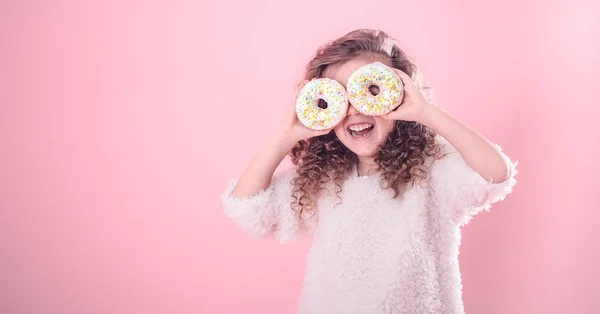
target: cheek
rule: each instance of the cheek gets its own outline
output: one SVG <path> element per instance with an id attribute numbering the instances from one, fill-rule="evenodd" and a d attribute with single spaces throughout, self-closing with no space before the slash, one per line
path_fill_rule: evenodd
<path id="1" fill-rule="evenodd" d="M 333 130 L 337 137 L 341 139 L 344 135 L 345 137 L 345 130 L 343 126 L 343 121 L 336 126 L 335 126 Z"/>
<path id="2" fill-rule="evenodd" d="M 379 131 L 378 133 L 383 137 L 387 139 L 387 135 L 392 131 L 394 127 L 395 121 L 391 120 L 386 120 L 379 118 L 376 121 Z"/>

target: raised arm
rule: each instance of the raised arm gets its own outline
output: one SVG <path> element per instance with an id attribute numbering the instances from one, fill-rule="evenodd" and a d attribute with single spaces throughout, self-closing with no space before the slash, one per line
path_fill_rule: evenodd
<path id="1" fill-rule="evenodd" d="M 290 208 L 292 187 L 290 182 L 295 173 L 293 168 L 279 174 L 274 175 L 276 169 L 281 162 L 298 141 L 312 137 L 325 134 L 331 130 L 317 131 L 306 128 L 297 120 L 295 105 L 289 107 L 278 131 L 269 138 L 267 142 L 255 156 L 239 178 L 230 180 L 222 197 L 225 213 L 236 222 L 240 227 L 254 236 L 260 237 L 275 233 L 281 242 L 286 242 L 295 238 L 296 234 L 306 222 L 300 221 L 295 212 Z"/>
<path id="2" fill-rule="evenodd" d="M 406 93 L 402 103 L 398 109 L 383 117 L 390 119 L 416 121 L 435 131 L 440 137 L 440 143 L 446 156 L 433 162 L 429 175 L 429 180 L 435 200 L 439 208 L 450 218 L 452 222 L 461 225 L 467 223 L 472 216 L 483 209 L 489 209 L 492 203 L 502 200 L 512 189 L 516 183 L 515 177 L 517 162 L 513 163 L 502 151 L 500 147 L 494 144 L 478 133 L 433 104 L 428 102 L 409 76 L 405 73 L 396 69 L 397 73 L 404 83 Z"/>

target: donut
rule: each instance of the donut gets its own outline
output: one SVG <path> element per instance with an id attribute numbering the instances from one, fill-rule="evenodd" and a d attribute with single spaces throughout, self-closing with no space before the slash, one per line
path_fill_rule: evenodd
<path id="1" fill-rule="evenodd" d="M 351 74 L 347 82 L 347 95 L 350 103 L 356 110 L 365 115 L 374 116 L 384 115 L 392 111 L 401 103 L 404 93 L 404 86 L 399 76 L 395 73 L 393 69 L 380 62 L 375 62 L 361 67 Z"/>
<path id="2" fill-rule="evenodd" d="M 308 82 L 299 92 L 296 102 L 296 111 L 299 121 L 307 127 L 316 130 L 323 130 L 332 128 L 343 120 L 347 114 L 348 106 L 348 100 L 346 91 L 341 83 L 335 80 L 327 78 L 320 78 Z"/>

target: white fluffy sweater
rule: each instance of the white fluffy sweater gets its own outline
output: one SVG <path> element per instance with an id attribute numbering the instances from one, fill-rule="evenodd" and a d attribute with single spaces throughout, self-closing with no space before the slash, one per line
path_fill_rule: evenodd
<path id="1" fill-rule="evenodd" d="M 344 184 L 341 194 L 342 203 L 334 207 L 339 200 L 334 194 L 321 196 L 317 204 L 318 214 L 298 219 L 290 207 L 292 187 L 290 181 L 296 173 L 293 168 L 275 175 L 268 188 L 253 197 L 238 198 L 231 195 L 237 179 L 230 180 L 222 199 L 226 215 L 235 220 L 240 227 L 257 237 L 274 234 L 281 243 L 292 241 L 304 230 L 313 238 L 308 256 L 305 276 L 297 313 L 321 314 L 434 313 L 464 313 L 461 278 L 458 261 L 460 238 L 460 227 L 468 222 L 473 215 L 505 197 L 516 183 L 515 177 L 517 162 L 510 162 L 510 177 L 501 183 L 490 183 L 469 167 L 459 153 L 446 141 L 442 141 L 443 151 L 452 153 L 433 163 L 427 180 L 394 200 L 391 189 L 381 189 L 378 176 L 360 177 L 354 172 Z"/>

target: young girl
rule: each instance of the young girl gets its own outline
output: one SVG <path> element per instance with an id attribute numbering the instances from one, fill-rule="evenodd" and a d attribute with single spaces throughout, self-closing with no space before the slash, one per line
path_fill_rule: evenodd
<path id="1" fill-rule="evenodd" d="M 304 230 L 313 237 L 297 312 L 314 314 L 351 313 L 463 313 L 462 288 L 458 259 L 461 226 L 467 223 L 473 215 L 505 197 L 515 185 L 516 165 L 495 145 L 436 106 L 425 96 L 416 67 L 385 32 L 370 30 L 356 30 L 322 47 L 307 67 L 306 80 L 327 77 L 344 84 L 352 73 L 361 66 L 378 61 L 393 67 L 405 85 L 405 96 L 399 108 L 385 116 L 364 116 L 350 106 L 345 119 L 331 130 L 313 131 L 303 126 L 297 119 L 294 106 L 290 106 L 282 125 L 252 161 L 238 180 L 231 180 L 222 198 L 226 214 L 237 222 L 239 226 L 255 236 L 275 235 L 282 243 L 293 240 Z M 274 175 L 276 168 L 288 153 L 295 167 Z"/>

